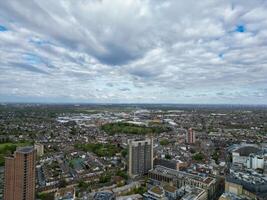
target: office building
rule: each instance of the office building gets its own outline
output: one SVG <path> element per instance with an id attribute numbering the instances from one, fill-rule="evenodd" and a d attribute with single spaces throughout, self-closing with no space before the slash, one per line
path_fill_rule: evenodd
<path id="1" fill-rule="evenodd" d="M 17 149 L 12 157 L 5 157 L 5 171 L 4 198 L 6 200 L 35 200 L 35 170 L 36 152 L 33 147 L 22 147 Z"/>
<path id="2" fill-rule="evenodd" d="M 195 138 L 195 134 L 192 128 L 189 128 L 186 134 L 186 143 L 190 144 L 194 144 L 196 139 Z"/>
<path id="3" fill-rule="evenodd" d="M 129 175 L 133 177 L 135 176 L 142 175 L 148 173 L 149 170 L 153 168 L 153 139 L 151 138 L 152 139 L 136 140 L 129 140 L 128 146 L 129 148 L 129 162 L 128 171 Z"/>

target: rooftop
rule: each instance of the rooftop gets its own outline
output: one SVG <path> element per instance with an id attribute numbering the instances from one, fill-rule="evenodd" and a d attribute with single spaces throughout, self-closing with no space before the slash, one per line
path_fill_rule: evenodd
<path id="1" fill-rule="evenodd" d="M 154 186 L 153 189 L 152 187 L 150 191 L 159 195 L 162 195 L 164 192 L 161 187 L 157 186 Z"/>
<path id="2" fill-rule="evenodd" d="M 173 193 L 176 192 L 177 188 L 168 184 L 167 184 L 163 186 L 163 188 L 165 191 Z"/>
<path id="3" fill-rule="evenodd" d="M 184 186 L 180 188 L 178 192 L 181 194 L 182 191 L 182 196 L 181 200 L 193 200 L 197 198 L 199 196 L 204 194 L 205 192 L 205 190 L 201 188 L 193 187 L 186 185 L 188 186 Z"/>
<path id="4" fill-rule="evenodd" d="M 32 146 L 27 146 L 25 147 L 18 147 L 16 150 L 16 152 L 21 153 L 25 153 L 23 154 L 30 153 L 33 151 L 34 151 L 34 147 Z"/>
<path id="5" fill-rule="evenodd" d="M 249 154 L 254 153 L 256 153 L 260 151 L 261 150 L 257 147 L 253 146 L 242 146 L 238 148 L 233 151 L 234 152 L 236 152 L 240 154 L 240 156 L 249 156 Z"/>
<path id="6" fill-rule="evenodd" d="M 236 171 L 234 171 L 239 169 L 232 170 L 234 169 L 231 169 L 230 172 L 230 177 L 228 177 L 229 180 L 229 178 L 238 180 L 253 184 L 260 184 L 267 185 L 267 177 L 263 175 L 250 170 Z"/>
<path id="7" fill-rule="evenodd" d="M 173 178 L 175 176 L 177 178 L 188 177 L 195 180 L 203 183 L 208 185 L 215 181 L 215 179 L 210 177 L 204 177 L 197 175 L 185 172 L 179 171 L 172 169 L 157 165 L 154 169 L 150 170 L 150 172 L 158 173 L 168 177 L 171 178 Z"/>
<path id="8" fill-rule="evenodd" d="M 97 200 L 109 200 L 114 199 L 114 194 L 111 192 L 98 192 L 94 195 L 94 199 Z"/>

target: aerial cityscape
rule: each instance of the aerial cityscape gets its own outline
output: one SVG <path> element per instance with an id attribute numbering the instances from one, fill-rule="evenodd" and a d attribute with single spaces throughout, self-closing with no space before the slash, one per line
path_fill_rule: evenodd
<path id="1" fill-rule="evenodd" d="M 1 0 L 0 5 L 0 200 L 267 200 L 267 0 L 261 0 L 74 0 Z"/>
<path id="2" fill-rule="evenodd" d="M 172 105 L 133 104 L 125 105 L 110 105 L 86 104 L 76 105 L 68 104 L 64 105 L 12 104 L 1 104 L 0 109 L 0 122 L 1 140 L 0 149 L 1 181 L 1 195 L 6 199 L 35 199 L 35 194 L 37 199 L 165 199 L 197 200 L 212 199 L 267 199 L 267 143 L 267 106 L 246 106 Z"/>

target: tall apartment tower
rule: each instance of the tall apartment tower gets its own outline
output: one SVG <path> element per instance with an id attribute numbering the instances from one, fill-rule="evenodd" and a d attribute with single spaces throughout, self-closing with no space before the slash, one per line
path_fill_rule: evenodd
<path id="1" fill-rule="evenodd" d="M 193 128 L 189 128 L 186 134 L 186 143 L 190 144 L 194 144 L 196 139 L 195 138 L 195 134 L 192 129 Z"/>
<path id="2" fill-rule="evenodd" d="M 146 138 L 148 139 L 140 140 L 129 140 L 129 159 L 128 174 L 132 177 L 145 174 L 148 173 L 149 170 L 153 168 L 153 138 Z"/>
<path id="3" fill-rule="evenodd" d="M 36 150 L 32 147 L 22 147 L 17 149 L 12 157 L 5 157 L 5 170 L 4 179 L 5 177 L 4 186 L 4 200 L 35 200 L 35 174 Z"/>

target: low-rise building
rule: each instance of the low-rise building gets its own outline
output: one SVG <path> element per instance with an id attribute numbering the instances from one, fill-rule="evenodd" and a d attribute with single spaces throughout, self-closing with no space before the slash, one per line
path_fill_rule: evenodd
<path id="1" fill-rule="evenodd" d="M 205 189 L 195 187 L 185 186 L 181 188 L 178 191 L 178 198 L 182 200 L 208 200 L 207 193 L 205 190 Z"/>
<path id="2" fill-rule="evenodd" d="M 205 189 L 195 187 L 191 187 L 187 185 L 180 188 L 179 189 L 176 187 L 164 184 L 166 185 L 162 186 L 158 186 L 160 185 L 154 186 L 144 194 L 144 199 L 149 200 L 178 200 L 176 199 L 185 200 L 207 200 L 207 193 Z"/>
<path id="3" fill-rule="evenodd" d="M 120 196 L 126 194 L 139 187 L 140 187 L 141 184 L 138 182 L 133 182 L 127 185 L 125 185 L 121 187 L 119 187 L 112 189 L 112 191 L 116 196 Z"/>
<path id="4" fill-rule="evenodd" d="M 238 195 L 244 195 L 249 197 L 250 198 L 265 199 L 263 198 L 267 196 L 267 177 L 261 174 L 259 174 L 254 171 L 250 170 L 242 171 L 238 171 L 230 170 L 230 174 L 227 178 L 226 176 L 225 187 L 225 191 L 228 192 Z"/>
<path id="5" fill-rule="evenodd" d="M 168 200 L 166 196 L 165 197 L 165 192 L 163 188 L 159 186 L 155 186 L 150 189 L 144 194 L 143 195 L 145 200 Z"/>
<path id="6" fill-rule="evenodd" d="M 69 187 L 65 188 L 62 188 L 57 190 L 54 195 L 54 199 L 57 200 L 74 200 L 75 198 L 75 188 L 73 187 Z"/>
<path id="7" fill-rule="evenodd" d="M 158 182 L 158 184 L 164 182 L 174 186 L 178 188 L 180 188 L 187 185 L 189 186 L 201 188 L 206 190 L 208 195 L 208 199 L 213 199 L 215 196 L 216 190 L 215 192 L 216 186 L 216 181 L 214 178 L 210 177 L 204 177 L 197 175 L 171 169 L 161 166 L 156 166 L 155 168 L 149 171 L 148 176 L 152 182 Z"/>
<path id="8" fill-rule="evenodd" d="M 219 200 L 243 200 L 246 198 L 244 197 L 245 198 L 235 195 L 237 194 L 234 194 L 229 192 L 225 192 L 220 196 Z"/>
<path id="9" fill-rule="evenodd" d="M 179 189 L 175 187 L 168 184 L 165 184 L 163 187 L 163 188 L 165 192 L 165 196 L 166 196 L 168 200 L 176 200 L 177 198 L 178 190 Z"/>
<path id="10" fill-rule="evenodd" d="M 172 160 L 164 159 L 156 158 L 154 161 L 154 165 L 157 166 L 155 165 L 160 165 L 171 169 L 178 170 L 179 170 L 186 167 L 187 165 L 188 164 L 179 160 Z"/>
<path id="11" fill-rule="evenodd" d="M 116 197 L 116 200 L 142 200 L 143 198 L 143 196 L 139 194 L 135 194 L 131 195 L 123 196 Z"/>
<path id="12" fill-rule="evenodd" d="M 112 192 L 108 191 L 102 191 L 100 192 L 96 192 L 94 195 L 93 199 L 96 200 L 115 200 L 115 196 Z"/>

